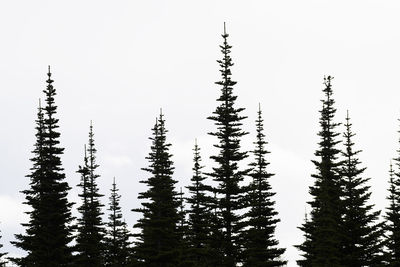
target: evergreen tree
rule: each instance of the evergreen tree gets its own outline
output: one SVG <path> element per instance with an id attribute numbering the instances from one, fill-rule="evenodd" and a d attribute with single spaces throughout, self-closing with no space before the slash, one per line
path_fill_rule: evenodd
<path id="1" fill-rule="evenodd" d="M 81 217 L 78 222 L 78 231 L 76 250 L 78 253 L 75 260 L 75 264 L 79 266 L 83 266 L 87 267 L 92 266 L 101 266 L 104 261 L 104 250 L 103 246 L 104 236 L 104 229 L 101 215 L 103 214 L 100 209 L 104 206 L 100 203 L 100 199 L 103 195 L 99 194 L 99 191 L 96 180 L 100 177 L 95 172 L 99 166 L 96 162 L 96 149 L 94 143 L 93 127 L 91 122 L 89 133 L 89 142 L 87 150 L 88 156 L 85 152 L 84 165 L 79 167 L 78 171 L 81 175 L 81 182 L 78 186 L 82 187 L 82 193 L 79 195 L 82 199 L 82 204 L 79 210 L 81 214 Z"/>
<path id="2" fill-rule="evenodd" d="M 210 228 L 209 232 L 209 236 L 207 241 L 207 245 L 210 249 L 210 254 L 209 261 L 207 266 L 223 266 L 225 260 L 224 249 L 223 244 L 224 240 L 223 225 L 224 227 L 223 218 L 221 212 L 219 208 L 217 195 L 213 187 L 212 191 L 214 191 L 214 196 L 209 204 L 210 210 L 209 228 Z"/>
<path id="3" fill-rule="evenodd" d="M 249 209 L 244 215 L 246 219 L 246 228 L 243 232 L 244 245 L 243 260 L 243 266 L 255 267 L 260 266 L 281 266 L 286 265 L 287 261 L 282 260 L 281 257 L 285 250 L 277 247 L 279 243 L 274 237 L 276 225 L 280 220 L 275 217 L 279 214 L 274 208 L 275 202 L 271 199 L 275 194 L 272 190 L 269 180 L 273 174 L 268 172 L 266 169 L 269 164 L 264 157 L 269 153 L 265 148 L 266 143 L 265 139 L 263 122 L 261 108 L 259 107 L 256 123 L 257 138 L 255 144 L 256 146 L 253 154 L 256 160 L 249 165 L 253 168 L 250 174 L 252 180 L 246 190 L 247 192 L 246 198 Z"/>
<path id="4" fill-rule="evenodd" d="M 112 186 L 110 200 L 109 209 L 110 213 L 108 218 L 109 220 L 107 226 L 107 235 L 105 239 L 106 259 L 105 266 L 115 267 L 124 266 L 128 266 L 130 257 L 130 243 L 129 239 L 130 235 L 125 222 L 122 218 L 122 214 L 120 204 L 119 205 L 121 196 L 118 194 L 118 190 L 114 179 Z"/>
<path id="5" fill-rule="evenodd" d="M 212 203 L 212 198 L 206 194 L 210 191 L 210 187 L 204 183 L 205 177 L 202 172 L 200 149 L 196 140 L 194 148 L 194 158 L 193 175 L 191 179 L 191 185 L 186 188 L 189 190 L 190 197 L 186 199 L 189 205 L 188 218 L 188 240 L 190 245 L 189 254 L 190 262 L 191 260 L 193 266 L 214 266 L 210 264 L 211 259 L 216 260 L 210 248 L 210 244 L 209 240 L 210 236 L 210 225 L 212 224 L 211 219 L 210 203 Z"/>
<path id="6" fill-rule="evenodd" d="M 54 82 L 51 78 L 50 68 L 49 66 L 47 86 L 44 92 L 46 96 L 46 105 L 43 109 L 39 106 L 35 149 L 33 150 L 34 156 L 31 160 L 33 163 L 30 176 L 30 188 L 21 192 L 25 194 L 26 200 L 25 204 L 31 205 L 31 211 L 27 212 L 30 218 L 28 223 L 21 224 L 26 228 L 26 234 L 16 234 L 17 241 L 13 242 L 15 246 L 26 251 L 26 256 L 13 260 L 18 266 L 35 266 L 48 267 L 66 266 L 70 264 L 71 260 L 71 248 L 68 244 L 72 241 L 71 228 L 70 224 L 72 220 L 71 211 L 72 204 L 67 201 L 67 195 L 70 188 L 65 180 L 65 174 L 64 174 L 60 157 L 63 153 L 64 149 L 59 146 L 59 140 L 60 134 L 57 130 L 58 126 L 58 119 L 56 119 L 57 106 L 55 104 L 55 99 L 56 91 L 52 84 Z"/>
<path id="7" fill-rule="evenodd" d="M 174 169 L 169 150 L 170 145 L 166 140 L 166 133 L 164 115 L 161 113 L 153 129 L 153 136 L 149 138 L 152 142 L 151 151 L 146 159 L 148 159 L 150 163 L 148 167 L 143 169 L 151 175 L 148 179 L 140 181 L 148 186 L 147 191 L 140 193 L 138 198 L 143 200 L 141 208 L 132 210 L 143 214 L 134 226 L 141 231 L 133 236 L 137 237 L 135 251 L 135 255 L 140 263 L 147 267 L 170 267 L 178 265 L 179 256 L 179 234 L 178 230 L 179 216 L 178 209 L 180 204 L 179 195 L 175 190 L 174 186 L 177 182 L 172 178 Z"/>
<path id="8" fill-rule="evenodd" d="M 339 134 L 335 130 L 338 124 L 333 121 L 336 110 L 334 107 L 331 84 L 332 77 L 329 76 L 324 79 L 325 88 L 323 89 L 326 99 L 322 100 L 323 106 L 321 112 L 320 123 L 321 129 L 318 134 L 322 140 L 319 143 L 319 148 L 314 154 L 320 160 L 312 160 L 318 172 L 312 176 L 315 180 L 314 185 L 310 187 L 310 193 L 313 198 L 309 203 L 312 209 L 309 220 L 304 223 L 299 229 L 303 230 L 305 237 L 305 241 L 300 245 L 296 247 L 302 251 L 303 259 L 296 261 L 301 266 L 341 266 L 342 251 L 341 246 L 343 238 L 341 229 L 342 221 L 342 204 L 340 199 L 342 195 L 341 188 L 339 170 L 341 163 L 338 159 L 340 151 L 335 147 L 340 143 L 336 139 Z"/>
<path id="9" fill-rule="evenodd" d="M 386 225 L 386 236 L 385 244 L 387 249 L 385 257 L 388 266 L 400 266 L 400 171 L 394 171 L 391 163 L 390 168 L 390 181 L 389 194 L 388 198 L 389 202 L 389 206 L 387 210 L 385 218 L 387 222 Z M 398 157 L 394 159 L 397 168 L 400 169 L 400 148 L 398 151 L 399 155 Z"/>
<path id="10" fill-rule="evenodd" d="M 190 260 L 190 258 L 188 254 L 189 251 L 188 232 L 187 212 L 185 208 L 185 203 L 183 195 L 182 188 L 180 188 L 179 199 L 179 213 L 178 211 L 179 218 L 177 230 L 178 232 L 179 254 L 179 261 L 178 266 L 187 267 L 192 265 L 193 264 Z"/>
<path id="11" fill-rule="evenodd" d="M 215 83 L 221 87 L 221 95 L 217 100 L 220 104 L 208 119 L 213 120 L 218 130 L 209 134 L 215 136 L 219 139 L 219 144 L 213 145 L 219 149 L 219 154 L 211 157 L 218 165 L 214 167 L 212 172 L 209 174 L 218 185 L 214 189 L 217 194 L 217 204 L 222 217 L 223 229 L 222 249 L 224 256 L 223 266 L 235 266 L 240 257 L 240 243 L 239 234 L 241 230 L 240 216 L 237 212 L 243 208 L 242 197 L 242 190 L 240 183 L 248 171 L 246 170 L 240 170 L 238 165 L 243 159 L 247 157 L 246 152 L 240 152 L 240 138 L 248 133 L 241 130 L 242 120 L 246 118 L 240 115 L 244 108 L 235 108 L 235 102 L 237 98 L 233 93 L 233 86 L 237 83 L 231 80 L 231 71 L 230 69 L 233 64 L 230 54 L 231 47 L 227 41 L 228 35 L 224 29 L 223 40 L 223 45 L 220 46 L 223 55 L 222 60 L 218 60 L 222 77 L 221 81 Z"/>
<path id="12" fill-rule="evenodd" d="M 344 137 L 344 141 L 345 149 L 342 153 L 344 159 L 341 171 L 343 190 L 343 207 L 344 211 L 343 222 L 343 256 L 341 266 L 357 267 L 358 266 L 376 266 L 381 264 L 382 241 L 383 231 L 382 224 L 378 222 L 380 211 L 373 211 L 374 205 L 368 204 L 371 194 L 370 187 L 365 184 L 371 179 L 362 177 L 366 168 L 358 167 L 361 163 L 357 156 L 362 151 L 353 149 L 354 144 L 352 139 L 355 135 L 352 131 L 349 116 L 347 112 Z"/>

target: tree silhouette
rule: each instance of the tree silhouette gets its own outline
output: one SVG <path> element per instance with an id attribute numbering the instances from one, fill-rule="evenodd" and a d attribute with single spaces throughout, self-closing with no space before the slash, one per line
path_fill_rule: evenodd
<path id="1" fill-rule="evenodd" d="M 131 241 L 130 243 L 129 239 L 131 235 L 127 229 L 127 225 L 123 219 L 120 203 L 121 195 L 118 194 L 118 189 L 114 178 L 112 186 L 109 207 L 109 212 L 107 228 L 107 235 L 105 241 L 106 257 L 105 266 L 115 267 L 124 266 L 128 266 L 130 258 L 130 247 Z"/>
<path id="2" fill-rule="evenodd" d="M 72 255 L 71 253 L 72 249 L 68 244 L 72 241 L 71 230 L 71 220 L 72 222 L 71 209 L 72 204 L 67 201 L 67 195 L 70 188 L 65 180 L 65 174 L 64 174 L 60 157 L 63 153 L 64 149 L 59 146 L 58 120 L 55 116 L 57 111 L 55 100 L 56 91 L 52 84 L 51 74 L 49 66 L 47 86 L 44 92 L 46 96 L 46 106 L 43 108 L 39 106 L 38 118 L 36 122 L 36 139 L 35 149 L 33 150 L 34 156 L 31 160 L 33 163 L 30 176 L 30 188 L 21 192 L 25 194 L 26 200 L 24 203 L 31 207 L 31 211 L 26 212 L 30 218 L 28 223 L 21 224 L 25 227 L 26 233 L 16 235 L 17 241 L 13 242 L 15 246 L 26 251 L 26 256 L 13 260 L 18 266 L 42 266 L 40 267 L 66 266 L 70 264 Z"/>
<path id="3" fill-rule="evenodd" d="M 343 251 L 342 266 L 356 267 L 359 266 L 376 266 L 382 263 L 382 248 L 383 224 L 378 222 L 380 211 L 373 211 L 374 205 L 367 204 L 371 196 L 370 187 L 365 184 L 371 179 L 362 177 L 366 168 L 358 167 L 361 163 L 357 156 L 362 151 L 353 149 L 354 144 L 352 138 L 356 135 L 352 132 L 350 118 L 347 111 L 344 138 L 345 149 L 342 153 L 344 158 L 341 173 L 343 189 L 343 206 L 344 210 L 343 225 Z"/>
<path id="4" fill-rule="evenodd" d="M 301 266 L 341 266 L 342 252 L 341 246 L 343 238 L 341 226 L 342 224 L 342 205 L 341 200 L 342 192 L 341 188 L 339 170 L 341 163 L 338 158 L 340 151 L 336 147 L 339 142 L 336 139 L 339 134 L 335 130 L 338 124 L 333 121 L 336 110 L 334 107 L 331 84 L 333 77 L 329 76 L 323 79 L 325 87 L 323 90 L 326 99 L 322 100 L 323 106 L 321 112 L 320 123 L 321 129 L 318 135 L 320 136 L 319 149 L 314 153 L 318 160 L 312 160 L 318 172 L 312 176 L 315 180 L 314 185 L 310 187 L 310 193 L 313 198 L 309 203 L 312 209 L 309 219 L 299 228 L 304 232 L 305 240 L 302 244 L 296 247 L 302 251 L 303 259 L 296 261 Z"/>
<path id="5" fill-rule="evenodd" d="M 137 239 L 135 243 L 135 256 L 143 266 L 159 266 L 163 267 L 176 266 L 179 260 L 179 248 L 180 250 L 178 225 L 180 217 L 178 213 L 178 209 L 180 205 L 179 195 L 175 190 L 174 186 L 177 182 L 172 178 L 174 169 L 169 150 L 170 145 L 166 140 L 166 133 L 164 115 L 161 113 L 153 129 L 153 136 L 149 138 L 152 142 L 151 151 L 146 159 L 149 159 L 149 166 L 142 169 L 150 174 L 150 178 L 140 181 L 148 186 L 147 191 L 139 193 L 139 199 L 143 199 L 142 208 L 132 210 L 142 214 L 142 218 L 139 219 L 135 226 L 140 232 L 134 235 Z"/>
<path id="6" fill-rule="evenodd" d="M 233 64 L 230 54 L 232 48 L 227 41 L 228 35 L 224 28 L 223 39 L 223 45 L 221 45 L 222 59 L 217 61 L 220 66 L 220 70 L 222 77 L 221 81 L 215 83 L 221 87 L 221 95 L 217 100 L 220 104 L 208 119 L 214 121 L 217 127 L 216 131 L 209 134 L 218 138 L 219 143 L 213 146 L 219 149 L 218 155 L 210 156 L 217 164 L 209 174 L 218 185 L 213 189 L 217 194 L 216 202 L 220 213 L 223 232 L 221 246 L 224 255 L 224 261 L 222 266 L 235 266 L 240 259 L 240 249 L 241 245 L 239 236 L 242 226 L 238 212 L 243 208 L 242 197 L 242 189 L 240 184 L 243 180 L 248 171 L 246 170 L 240 170 L 238 165 L 243 159 L 247 157 L 246 152 L 240 152 L 240 138 L 248 133 L 241 130 L 242 125 L 241 121 L 246 118 L 240 115 L 244 108 L 236 108 L 235 103 L 237 96 L 233 95 L 233 86 L 237 83 L 231 80 L 231 68 Z"/>
<path id="7" fill-rule="evenodd" d="M 94 136 L 92 123 L 91 122 L 89 132 L 89 141 L 87 149 L 87 155 L 85 152 L 84 165 L 79 167 L 78 171 L 81 175 L 81 182 L 79 185 L 83 190 L 80 195 L 82 199 L 82 206 L 78 209 L 82 215 L 78 223 L 78 232 L 76 248 L 77 252 L 75 264 L 79 266 L 101 266 L 104 262 L 104 249 L 103 245 L 104 237 L 104 225 L 101 217 L 103 214 L 100 209 L 105 205 L 100 204 L 100 199 L 103 195 L 99 194 L 99 191 L 96 180 L 100 177 L 96 174 L 96 170 L 99 166 L 96 162 L 96 150 L 94 142 Z"/>
<path id="8" fill-rule="evenodd" d="M 268 163 L 265 158 L 269 152 L 265 149 L 266 142 L 265 139 L 263 122 L 261 109 L 259 106 L 258 117 L 256 121 L 256 130 L 257 136 L 253 153 L 255 160 L 249 165 L 253 168 L 250 174 L 252 180 L 246 190 L 246 200 L 249 210 L 244 214 L 246 228 L 243 231 L 244 246 L 243 259 L 243 266 L 255 267 L 260 266 L 284 266 L 287 262 L 280 258 L 286 249 L 276 247 L 280 243 L 274 238 L 276 225 L 280 220 L 276 218 L 278 213 L 274 208 L 275 202 L 271 199 L 275 194 L 272 190 L 269 180 L 273 174 L 267 171 Z"/>

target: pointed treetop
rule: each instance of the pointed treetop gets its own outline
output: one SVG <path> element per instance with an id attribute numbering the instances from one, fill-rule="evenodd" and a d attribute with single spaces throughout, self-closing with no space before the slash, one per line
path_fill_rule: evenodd
<path id="1" fill-rule="evenodd" d="M 48 82 L 50 86 L 54 81 L 51 79 L 51 74 L 52 76 L 51 71 L 50 65 L 48 65 L 48 70 L 47 77 L 48 75 L 47 84 Z"/>
<path id="2" fill-rule="evenodd" d="M 113 178 L 113 184 L 115 184 L 115 175 Z"/>
<path id="3" fill-rule="evenodd" d="M 227 38 L 229 35 L 226 31 L 226 24 L 224 21 L 224 31 L 222 36 L 223 38 Z"/>
<path id="4" fill-rule="evenodd" d="M 39 109 L 41 109 L 41 99 L 39 97 Z"/>

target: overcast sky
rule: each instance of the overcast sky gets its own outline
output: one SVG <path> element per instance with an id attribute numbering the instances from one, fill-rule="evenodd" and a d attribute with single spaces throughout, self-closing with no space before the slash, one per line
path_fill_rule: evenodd
<path id="1" fill-rule="evenodd" d="M 71 201 L 79 202 L 77 187 L 80 178 L 76 172 L 83 159 L 83 147 L 88 138 L 89 122 L 93 120 L 98 157 L 100 190 L 105 196 L 102 202 L 107 203 L 113 176 L 121 190 L 124 216 L 131 227 L 139 216 L 129 210 L 139 206 L 137 194 L 145 189 L 138 181 L 148 176 L 140 168 L 148 166 L 145 157 L 149 153 L 151 129 L 161 107 L 164 113 L 176 169 L 175 176 L 179 187 L 187 186 L 191 176 L 193 143 L 197 137 L 207 171 L 214 165 L 208 158 L 215 150 L 211 147 L 217 140 L 206 134 L 216 128 L 207 118 L 216 109 L 220 88 L 213 83 L 219 79 L 217 59 L 221 58 L 219 46 L 222 41 L 223 22 L 226 20 L 234 65 L 232 71 L 234 80 L 238 81 L 234 91 L 238 96 L 237 107 L 246 107 L 244 128 L 252 134 L 243 137 L 243 150 L 251 150 L 254 137 L 256 111 L 260 102 L 264 113 L 266 134 L 268 142 L 270 171 L 276 174 L 272 179 L 273 190 L 277 192 L 275 199 L 280 219 L 276 234 L 281 246 L 286 247 L 285 257 L 293 267 L 299 256 L 293 245 L 302 243 L 302 233 L 297 228 L 303 220 L 314 168 L 311 162 L 318 142 L 319 120 L 324 75 L 334 75 L 333 87 L 337 110 L 336 122 L 343 122 L 348 108 L 354 125 L 356 147 L 363 150 L 360 156 L 372 187 L 372 201 L 379 210 L 387 206 L 388 171 L 390 159 L 397 155 L 400 109 L 400 86 L 398 80 L 400 68 L 400 3 L 396 1 L 203 1 L 0 1 L 0 120 L 2 124 L 0 135 L 0 215 L 3 249 L 15 255 L 22 253 L 9 244 L 14 234 L 24 231 L 20 224 L 28 219 L 22 212 L 28 208 L 21 204 L 25 197 L 18 192 L 27 188 L 31 154 L 35 140 L 34 131 L 38 101 L 45 86 L 47 65 L 51 65 L 57 93 L 58 116 L 60 120 L 61 144 L 66 150 L 62 158 L 68 182 L 73 188 L 70 193 Z"/>

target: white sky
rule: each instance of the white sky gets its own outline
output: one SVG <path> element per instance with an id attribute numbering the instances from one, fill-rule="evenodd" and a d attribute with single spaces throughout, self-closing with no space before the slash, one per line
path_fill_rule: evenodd
<path id="1" fill-rule="evenodd" d="M 232 78 L 238 82 L 234 92 L 239 96 L 237 106 L 246 108 L 244 128 L 252 133 L 243 139 L 243 149 L 252 149 L 256 111 L 260 101 L 263 110 L 269 151 L 270 170 L 276 174 L 272 182 L 281 221 L 277 228 L 277 237 L 287 250 L 285 257 L 293 267 L 299 256 L 293 245 L 302 242 L 302 234 L 297 228 L 303 221 L 309 186 L 313 181 L 310 175 L 314 170 L 311 160 L 317 144 L 318 123 L 323 75 L 332 75 L 338 122 L 344 120 L 346 109 L 350 110 L 354 126 L 356 147 L 364 150 L 361 157 L 373 190 L 372 200 L 380 210 L 385 207 L 389 162 L 398 147 L 399 87 L 397 79 L 400 65 L 400 3 L 396 1 L 186 1 L 0 1 L 0 118 L 3 126 L 0 132 L 0 194 L 2 242 L 11 256 L 21 253 L 9 244 L 14 234 L 22 231 L 20 223 L 25 221 L 22 190 L 27 188 L 31 153 L 34 142 L 36 108 L 45 86 L 47 65 L 51 65 L 56 87 L 62 146 L 66 148 L 63 160 L 69 184 L 74 187 L 70 195 L 71 200 L 77 201 L 79 177 L 75 171 L 82 162 L 84 144 L 87 140 L 89 121 L 93 120 L 98 157 L 101 192 L 107 195 L 102 202 L 107 203 L 113 175 L 121 189 L 123 211 L 128 224 L 133 226 L 138 216 L 129 210 L 138 206 L 137 194 L 145 188 L 137 181 L 148 176 L 139 169 L 148 165 L 144 158 L 149 151 L 151 128 L 161 107 L 165 114 L 179 186 L 187 186 L 191 175 L 193 142 L 197 136 L 207 171 L 213 166 L 208 157 L 214 152 L 212 145 L 216 140 L 206 134 L 216 128 L 206 118 L 215 110 L 219 89 L 214 83 L 220 78 L 216 60 L 221 57 L 219 49 L 224 20 L 227 24 L 234 63 Z"/>

